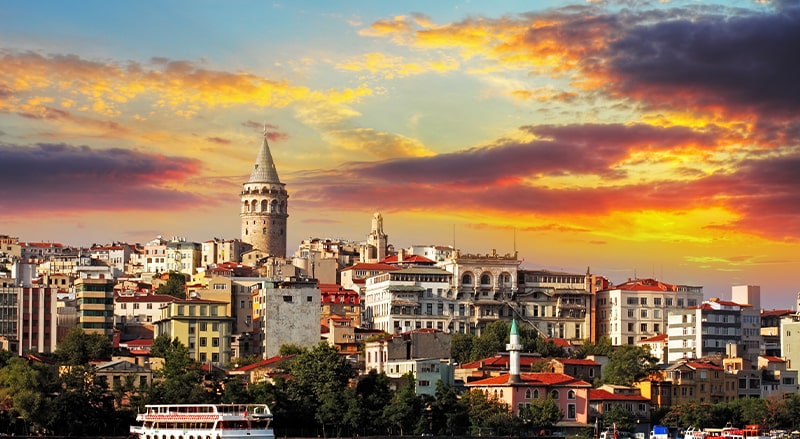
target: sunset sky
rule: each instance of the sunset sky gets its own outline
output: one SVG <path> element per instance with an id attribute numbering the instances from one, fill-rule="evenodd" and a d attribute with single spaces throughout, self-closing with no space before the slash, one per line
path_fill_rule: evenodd
<path id="1" fill-rule="evenodd" d="M 301 240 L 311 237 L 365 240 L 373 212 L 382 212 L 389 241 L 397 247 L 421 244 L 455 245 L 465 253 L 518 252 L 525 268 L 601 273 L 617 284 L 635 276 L 704 287 L 705 297 L 730 298 L 732 285 L 761 285 L 763 308 L 795 308 L 800 279 L 800 6 L 788 1 L 341 1 L 0 1 L 0 232 L 27 241 L 52 241 L 75 246 L 119 241 L 144 243 L 159 235 L 197 240 L 240 237 L 239 192 L 251 170 L 265 126 L 279 174 L 289 193 L 288 250 L 292 254 Z"/>

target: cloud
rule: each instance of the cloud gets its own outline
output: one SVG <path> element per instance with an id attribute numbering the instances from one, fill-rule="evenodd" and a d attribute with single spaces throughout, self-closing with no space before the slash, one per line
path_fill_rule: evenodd
<path id="1" fill-rule="evenodd" d="M 607 68 L 607 88 L 613 94 L 632 97 L 653 107 L 690 107 L 698 111 L 718 111 L 732 116 L 745 114 L 757 118 L 795 118 L 800 105 L 800 62 L 794 49 L 800 45 L 800 7 L 786 7 L 769 13 L 736 11 L 732 13 L 702 9 L 689 17 L 688 10 L 678 14 L 679 18 L 662 20 L 654 23 L 644 22 L 628 27 L 617 39 L 609 44 L 602 57 Z"/>
<path id="2" fill-rule="evenodd" d="M 196 160 L 177 157 L 171 157 L 115 148 L 102 150 L 83 146 L 41 143 L 31 146 L 22 146 L 10 144 L 0 144 L 0 157 L 4 170 L 0 175 L 0 196 L 4 201 L 3 215 L 56 214 L 69 211 L 160 210 L 184 208 L 199 202 L 205 198 L 179 189 L 180 185 L 200 171 L 200 163 Z"/>
<path id="3" fill-rule="evenodd" d="M 373 74 L 377 74 L 386 79 L 402 78 L 409 76 L 419 75 L 430 72 L 444 73 L 458 69 L 460 65 L 457 60 L 445 58 L 432 61 L 410 62 L 399 56 L 392 56 L 381 53 L 374 52 L 358 56 L 337 64 L 337 69 L 358 72 L 366 71 Z"/>

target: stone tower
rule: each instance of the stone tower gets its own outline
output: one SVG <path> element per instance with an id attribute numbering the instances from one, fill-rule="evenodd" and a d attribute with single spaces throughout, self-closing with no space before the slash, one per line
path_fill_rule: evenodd
<path id="1" fill-rule="evenodd" d="M 284 258 L 286 254 L 286 242 L 288 210 L 288 194 L 285 188 L 285 184 L 281 183 L 268 145 L 265 126 L 264 137 L 249 180 L 243 184 L 243 189 L 240 195 L 241 199 L 241 221 L 242 225 L 241 240 L 252 245 L 254 249 L 258 249 L 272 256 Z"/>
<path id="2" fill-rule="evenodd" d="M 377 212 L 373 215 L 370 234 L 369 232 L 366 243 L 363 243 L 360 249 L 360 262 L 369 263 L 374 263 L 382 261 L 387 257 L 388 241 L 388 235 L 384 233 L 383 226 L 383 218 L 381 214 Z"/>

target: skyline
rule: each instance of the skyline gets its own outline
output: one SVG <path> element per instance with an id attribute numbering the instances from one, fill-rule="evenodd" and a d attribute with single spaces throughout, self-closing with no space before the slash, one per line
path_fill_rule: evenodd
<path id="1" fill-rule="evenodd" d="M 763 308 L 795 308 L 800 284 L 792 275 L 800 266 L 800 148 L 796 139 L 800 128 L 800 63 L 794 53 L 800 45 L 800 8 L 795 1 L 734 1 L 604 2 L 520 1 L 292 2 L 142 2 L 128 5 L 87 0 L 80 9 L 63 2 L 0 2 L 0 200 L 0 233 L 31 241 L 84 245 L 117 241 L 146 242 L 158 236 L 182 236 L 193 241 L 240 238 L 239 193 L 253 166 L 265 126 L 278 173 L 289 194 L 287 254 L 293 254 L 302 238 L 366 239 L 373 212 L 382 212 L 389 240 L 396 248 L 419 244 L 453 245 L 469 253 L 518 253 L 524 268 L 601 274 L 617 284 L 634 277 L 652 277 L 667 283 L 703 286 L 704 297 L 730 298 L 732 285 L 760 285 Z"/>

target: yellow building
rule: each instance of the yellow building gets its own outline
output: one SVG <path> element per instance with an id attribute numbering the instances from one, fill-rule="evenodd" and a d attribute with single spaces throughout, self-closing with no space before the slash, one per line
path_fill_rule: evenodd
<path id="1" fill-rule="evenodd" d="M 194 299 L 196 300 L 181 300 L 173 302 L 161 309 L 161 319 L 154 323 L 154 337 L 167 333 L 171 340 L 176 338 L 188 348 L 190 357 L 196 361 L 216 365 L 225 365 L 231 360 L 231 341 L 234 319 L 227 314 L 227 302 Z"/>
<path id="2" fill-rule="evenodd" d="M 664 370 L 665 379 L 672 382 L 672 396 L 671 401 L 673 405 L 679 405 L 691 401 L 704 402 L 713 404 L 730 401 L 736 398 L 732 383 L 736 382 L 735 376 L 726 373 L 723 367 L 717 365 L 710 361 L 689 359 L 680 361 Z"/>

